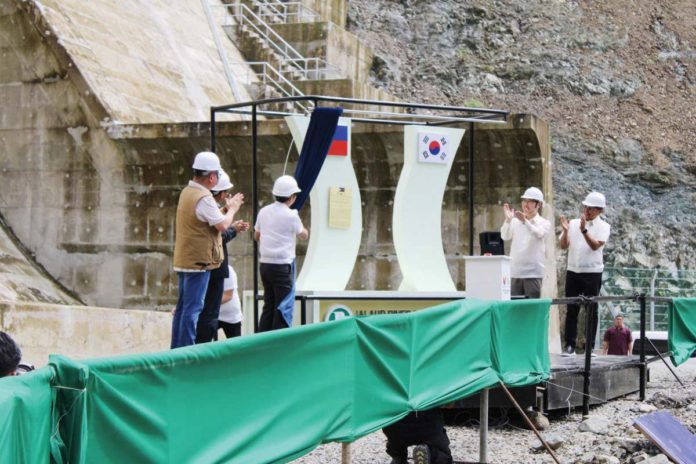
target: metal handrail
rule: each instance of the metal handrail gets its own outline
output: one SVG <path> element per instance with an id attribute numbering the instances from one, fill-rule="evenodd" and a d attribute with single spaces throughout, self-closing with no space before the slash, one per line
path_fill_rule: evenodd
<path id="1" fill-rule="evenodd" d="M 674 270 L 657 268 L 647 268 L 625 267 L 618 267 L 606 266 L 605 269 L 608 270 L 615 270 L 628 271 L 635 272 L 648 273 L 652 274 L 654 271 L 675 272 L 678 274 L 692 274 L 696 276 L 696 269 L 678 269 Z"/>
<path id="2" fill-rule="evenodd" d="M 314 72 L 315 78 L 320 78 L 319 70 L 325 73 L 332 67 L 324 60 L 319 58 L 308 58 L 303 56 L 274 30 L 258 15 L 245 4 L 238 2 L 232 5 L 218 5 L 227 9 L 228 15 L 228 19 L 233 18 L 240 24 L 245 24 L 253 29 L 273 48 L 275 52 L 281 56 L 280 65 L 288 65 L 301 74 L 305 78 L 309 78 L 310 72 Z M 308 63 L 314 63 L 313 69 Z M 320 63 L 325 65 L 320 68 Z"/>
<path id="3" fill-rule="evenodd" d="M 211 7 L 219 7 L 222 5 L 209 5 L 206 0 L 201 0 L 216 41 L 216 46 L 223 62 L 224 68 L 236 99 L 240 100 L 238 85 L 238 77 L 233 74 L 230 67 L 231 64 L 243 64 L 247 72 L 246 79 L 242 78 L 242 83 L 249 85 L 259 83 L 269 86 L 278 92 L 283 96 L 300 96 L 304 95 L 300 90 L 279 71 L 267 62 L 241 62 L 233 60 L 228 60 L 226 52 L 219 41 L 217 26 L 212 14 Z M 293 102 L 291 105 L 305 113 L 309 110 L 306 106 L 298 102 Z M 254 73 L 256 80 L 252 80 L 248 73 L 250 71 Z M 261 67 L 261 71 L 257 72 L 252 66 Z M 225 10 L 225 14 L 224 23 L 228 18 Z"/>
<path id="4" fill-rule="evenodd" d="M 249 62 L 250 65 L 261 65 L 263 69 L 262 75 L 263 77 L 263 83 L 266 85 L 270 85 L 279 91 L 284 95 L 288 97 L 301 96 L 305 94 L 299 89 L 280 72 L 266 62 Z M 300 102 L 294 101 L 292 104 L 302 109 L 305 114 L 310 110 Z M 289 90 L 285 88 L 289 86 Z M 272 75 L 276 78 L 271 77 Z"/>
<path id="5" fill-rule="evenodd" d="M 307 17 L 309 22 L 315 22 L 320 15 L 300 2 L 283 2 L 280 0 L 254 0 L 255 3 L 269 9 L 275 13 L 274 17 L 279 19 L 286 24 L 290 22 L 288 18 L 295 17 L 301 21 Z M 296 12 L 288 11 L 295 8 Z M 279 11 L 280 8 L 283 12 Z"/>

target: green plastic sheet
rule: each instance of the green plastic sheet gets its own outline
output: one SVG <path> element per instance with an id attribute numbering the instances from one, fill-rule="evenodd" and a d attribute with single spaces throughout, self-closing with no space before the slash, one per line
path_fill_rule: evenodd
<path id="1" fill-rule="evenodd" d="M 53 401 L 50 383 L 52 372 L 50 368 L 44 368 L 20 376 L 6 377 L 0 379 L 0 463 L 49 463 L 49 443 L 51 431 L 51 416 Z"/>
<path id="2" fill-rule="evenodd" d="M 503 381 L 510 387 L 538 383 L 548 378 L 550 366 L 547 339 L 550 299 L 502 302 L 463 300 L 416 312 L 395 315 L 351 318 L 151 354 L 80 361 L 59 357 L 50 358 L 58 386 L 57 409 L 60 414 L 59 434 L 53 440 L 55 462 L 85 463 L 104 462 L 250 463 L 287 462 L 308 452 L 323 442 L 354 440 L 398 420 L 407 413 L 451 402 Z"/>
<path id="3" fill-rule="evenodd" d="M 696 298 L 674 298 L 669 306 L 668 315 L 668 348 L 671 352 L 671 360 L 676 367 L 686 361 L 696 350 Z"/>

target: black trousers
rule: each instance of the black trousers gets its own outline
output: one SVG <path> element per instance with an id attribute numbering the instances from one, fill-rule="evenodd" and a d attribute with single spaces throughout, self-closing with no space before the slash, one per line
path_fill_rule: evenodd
<path id="1" fill-rule="evenodd" d="M 259 332 L 263 332 L 278 329 L 287 328 L 288 326 L 280 311 L 278 310 L 278 306 L 291 290 L 294 284 L 293 279 L 292 266 L 289 264 L 278 264 L 260 263 L 260 274 L 264 290 L 264 302 L 259 324 Z"/>
<path id="2" fill-rule="evenodd" d="M 602 273 L 576 273 L 568 270 L 566 277 L 565 290 L 566 297 L 574 297 L 582 295 L 587 297 L 598 296 L 601 288 L 602 277 Z M 567 305 L 567 311 L 565 323 L 565 343 L 575 349 L 576 345 L 578 314 L 581 306 L 574 304 Z M 592 349 L 594 346 L 598 322 L 598 304 L 592 303 L 589 307 L 591 314 L 590 339 L 586 341 L 586 348 Z"/>
<path id="3" fill-rule="evenodd" d="M 235 337 L 241 336 L 241 322 L 235 323 L 230 323 L 222 321 L 218 321 L 218 325 L 220 329 L 222 329 L 227 339 Z"/>
<path id="4" fill-rule="evenodd" d="M 199 316 L 196 328 L 196 335 L 195 342 L 196 344 L 209 342 L 217 339 L 218 325 L 218 319 L 222 298 L 224 291 L 224 278 L 216 272 L 211 274 L 208 285 L 207 291 L 205 296 L 203 309 Z"/>
<path id="5" fill-rule="evenodd" d="M 453 460 L 449 446 L 449 440 L 444 427 L 444 420 L 442 412 L 439 408 L 411 413 L 399 421 L 382 429 L 387 438 L 386 453 L 397 461 L 406 462 L 408 446 L 425 444 L 429 447 L 431 464 L 451 464 Z"/>

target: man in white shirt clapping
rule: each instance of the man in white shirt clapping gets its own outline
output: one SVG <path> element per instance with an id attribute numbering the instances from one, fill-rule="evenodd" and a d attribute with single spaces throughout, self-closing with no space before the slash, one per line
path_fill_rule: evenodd
<path id="1" fill-rule="evenodd" d="M 610 225 L 599 217 L 606 206 L 606 200 L 604 195 L 598 192 L 590 192 L 582 203 L 583 211 L 579 218 L 570 221 L 564 216 L 559 217 L 563 231 L 560 237 L 560 248 L 568 250 L 568 262 L 565 289 L 566 297 L 574 297 L 582 295 L 590 297 L 599 295 L 604 266 L 603 261 L 603 249 L 610 235 Z M 567 311 L 565 325 L 565 355 L 575 355 L 579 305 L 567 305 Z M 590 339 L 586 341 L 586 349 L 593 349 L 598 321 L 598 305 L 594 303 L 590 306 L 591 316 Z"/>
<path id="2" fill-rule="evenodd" d="M 500 230 L 502 239 L 507 241 L 512 240 L 510 251 L 511 292 L 513 296 L 523 295 L 529 298 L 539 298 L 541 293 L 541 286 L 543 277 L 546 251 L 545 240 L 551 229 L 550 222 L 539 215 L 543 202 L 543 195 L 540 189 L 531 187 L 526 190 L 522 196 L 521 210 L 516 211 L 510 207 L 508 203 L 504 204 L 505 221 Z"/>

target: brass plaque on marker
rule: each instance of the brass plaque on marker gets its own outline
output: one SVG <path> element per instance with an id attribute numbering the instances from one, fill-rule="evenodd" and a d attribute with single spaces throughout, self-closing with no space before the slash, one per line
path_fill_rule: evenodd
<path id="1" fill-rule="evenodd" d="M 329 198 L 329 228 L 348 229 L 351 227 L 352 210 L 352 192 L 350 188 L 334 187 L 330 187 Z"/>

